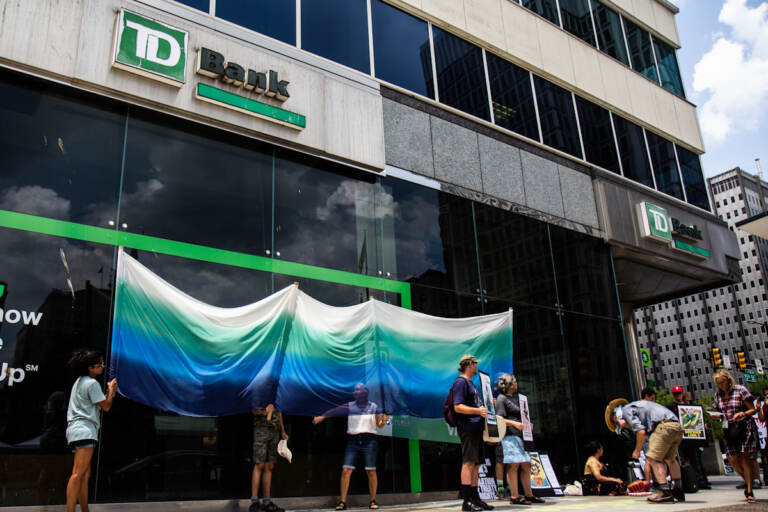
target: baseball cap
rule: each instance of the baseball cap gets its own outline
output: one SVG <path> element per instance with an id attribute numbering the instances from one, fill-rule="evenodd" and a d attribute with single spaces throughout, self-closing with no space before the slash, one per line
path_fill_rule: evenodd
<path id="1" fill-rule="evenodd" d="M 680 386 L 674 386 L 671 391 L 673 394 L 677 393 L 681 393 L 683 392 L 683 388 Z"/>
<path id="2" fill-rule="evenodd" d="M 480 360 L 470 354 L 465 354 L 467 355 L 462 356 L 460 360 L 460 365 L 461 365 L 468 361 L 471 362 L 479 362 Z"/>

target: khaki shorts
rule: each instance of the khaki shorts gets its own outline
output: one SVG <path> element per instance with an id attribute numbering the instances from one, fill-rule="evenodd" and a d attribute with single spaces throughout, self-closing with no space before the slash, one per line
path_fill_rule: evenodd
<path id="1" fill-rule="evenodd" d="M 658 424 L 656 428 L 650 436 L 648 449 L 646 453 L 647 458 L 657 461 L 668 461 L 674 459 L 677 454 L 678 448 L 682 440 L 683 432 L 679 422 L 675 421 L 665 421 Z"/>

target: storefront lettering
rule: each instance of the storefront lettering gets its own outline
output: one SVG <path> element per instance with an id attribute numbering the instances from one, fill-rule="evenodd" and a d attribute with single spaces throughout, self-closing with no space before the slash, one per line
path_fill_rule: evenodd
<path id="1" fill-rule="evenodd" d="M 0 320 L 3 320 L 8 323 L 13 324 L 19 323 L 21 321 L 26 325 L 31 325 L 37 326 L 42 318 L 43 314 L 42 312 L 21 311 L 14 309 L 10 309 L 4 310 L 0 307 Z"/>
<path id="2" fill-rule="evenodd" d="M 23 381 L 26 375 L 25 369 L 19 368 L 11 368 L 7 362 L 2 363 L 2 369 L 0 372 L 0 382 L 2 382 L 7 376 L 8 380 L 8 387 L 13 386 L 14 383 L 18 383 Z"/>
<path id="3" fill-rule="evenodd" d="M 252 69 L 246 69 L 242 66 L 233 62 L 227 62 L 222 54 L 206 48 L 199 48 L 198 53 L 198 60 L 197 73 L 224 81 L 237 87 L 242 87 L 257 94 L 263 94 L 269 97 L 273 97 L 280 101 L 284 101 L 291 97 L 286 87 L 291 83 L 285 80 L 280 80 L 277 71 L 258 72 Z"/>
<path id="4" fill-rule="evenodd" d="M 673 232 L 682 236 L 697 240 L 703 240 L 702 234 L 698 227 L 695 225 L 688 226 L 677 219 L 672 217 Z"/>

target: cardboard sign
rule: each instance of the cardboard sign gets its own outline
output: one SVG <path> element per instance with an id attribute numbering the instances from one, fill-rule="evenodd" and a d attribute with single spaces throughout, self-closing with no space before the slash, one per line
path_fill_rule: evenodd
<path id="1" fill-rule="evenodd" d="M 555 495 L 564 495 L 560 485 L 548 454 L 540 453 L 539 458 L 543 467 L 545 473 L 554 491 Z"/>
<path id="2" fill-rule="evenodd" d="M 678 406 L 679 421 L 683 431 L 683 439 L 695 439 L 702 440 L 706 439 L 706 433 L 703 410 L 701 406 L 691 405 L 681 405 Z"/>
<path id="3" fill-rule="evenodd" d="M 523 441 L 533 441 L 533 434 L 532 427 L 530 419 L 530 413 L 527 396 L 519 394 L 519 403 L 521 411 L 521 418 L 523 426 Z"/>
<path id="4" fill-rule="evenodd" d="M 489 468 L 493 467 L 489 459 L 486 457 L 484 464 L 480 465 L 478 469 L 478 473 L 479 477 L 478 482 L 478 491 L 480 498 L 484 500 L 484 501 L 495 500 L 497 487 L 495 479 L 492 472 L 490 476 L 488 474 Z"/>
<path id="5" fill-rule="evenodd" d="M 536 452 L 529 452 L 531 459 L 531 489 L 550 489 L 552 486 L 541 460 L 540 455 Z"/>

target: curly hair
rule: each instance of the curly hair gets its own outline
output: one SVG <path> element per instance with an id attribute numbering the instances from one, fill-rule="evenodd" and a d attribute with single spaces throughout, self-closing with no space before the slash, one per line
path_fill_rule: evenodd
<path id="1" fill-rule="evenodd" d="M 507 394 L 512 387 L 516 381 L 514 374 L 504 373 L 498 377 L 498 388 L 502 393 Z"/>
<path id="2" fill-rule="evenodd" d="M 79 349 L 73 352 L 68 364 L 76 376 L 84 376 L 89 374 L 89 367 L 103 363 L 103 354 L 97 350 Z"/>
<path id="3" fill-rule="evenodd" d="M 718 369 L 713 375 L 713 380 L 716 385 L 719 378 L 725 378 L 728 382 L 728 393 L 732 390 L 736 384 L 735 380 L 731 374 L 727 370 L 723 369 Z"/>

